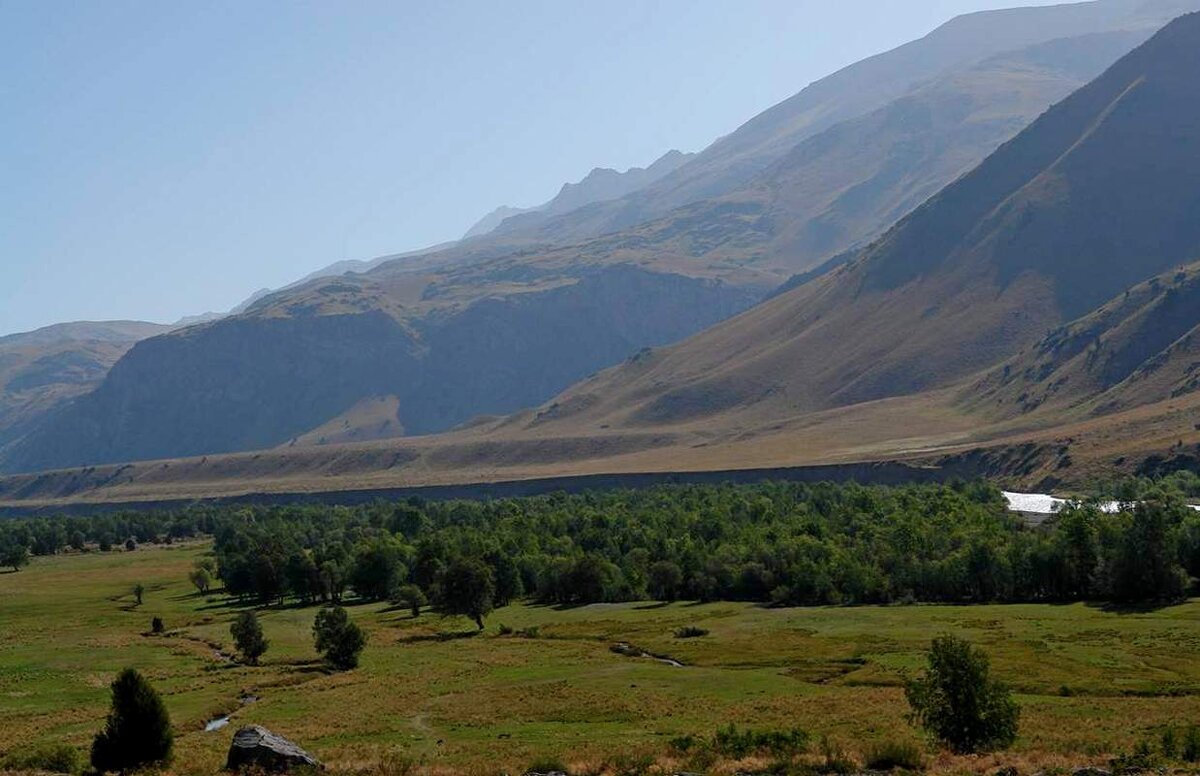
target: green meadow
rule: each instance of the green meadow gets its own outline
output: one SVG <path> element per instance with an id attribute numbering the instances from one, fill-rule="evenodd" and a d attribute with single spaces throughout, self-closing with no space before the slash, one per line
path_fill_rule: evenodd
<path id="1" fill-rule="evenodd" d="M 573 608 L 515 605 L 495 611 L 480 635 L 468 621 L 377 604 L 347 604 L 352 617 L 370 633 L 359 669 L 342 673 L 326 671 L 313 650 L 310 630 L 316 607 L 282 606 L 258 610 L 271 647 L 257 668 L 236 662 L 228 624 L 242 606 L 218 592 L 199 595 L 186 575 L 210 545 L 194 542 L 122 552 L 41 556 L 20 572 L 0 573 L 0 754 L 50 741 L 66 741 L 85 750 L 107 712 L 110 679 L 126 665 L 140 669 L 163 694 L 176 730 L 176 773 L 212 773 L 221 767 L 233 731 L 242 724 L 259 723 L 294 740 L 337 770 L 360 770 L 409 761 L 432 772 L 511 773 L 542 759 L 594 764 L 619 753 L 668 757 L 672 737 L 709 734 L 729 723 L 765 730 L 798 727 L 835 742 L 853 757 L 879 741 L 922 740 L 908 724 L 900 680 L 918 668 L 931 636 L 948 632 L 967 637 L 990 653 L 996 673 L 1016 689 L 1022 707 L 1021 734 L 1009 757 L 1028 763 L 1095 762 L 1159 735 L 1164 725 L 1200 722 L 1200 600 L 1157 610 L 1117 611 L 1086 605 L 1032 605 L 769 608 L 748 604 L 602 604 Z M 614 652 L 619 642 L 682 664 Z M 231 712 L 230 726 L 206 733 L 205 722 Z M 680 639 L 675 632 L 691 625 L 708 635 Z M 149 634 L 155 615 L 165 621 L 165 635 Z M 145 586 L 144 602 L 138 606 L 131 590 Z"/>

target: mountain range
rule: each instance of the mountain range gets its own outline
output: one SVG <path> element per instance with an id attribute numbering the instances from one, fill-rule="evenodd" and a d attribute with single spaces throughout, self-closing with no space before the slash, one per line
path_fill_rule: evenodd
<path id="1" fill-rule="evenodd" d="M 636 190 L 558 214 L 509 217 L 490 234 L 353 273 L 317 278 L 260 298 L 237 315 L 148 338 L 129 348 L 98 385 L 50 408 L 0 453 L 10 472 L 277 447 L 252 459 L 228 457 L 225 470 L 334 468 L 372 482 L 414 477 L 527 475 L 589 469 L 620 471 L 738 466 L 951 453 L 970 445 L 1038 439 L 1061 463 L 1063 428 L 1089 428 L 1097 459 L 1124 439 L 1136 448 L 1160 432 L 1183 436 L 1199 368 L 1195 356 L 1200 158 L 1200 15 L 1186 15 L 1154 33 L 1172 15 L 1200 3 L 1106 1 L 982 14 L 959 18 L 927 37 L 818 82 Z M 391 437 L 449 431 L 438 437 L 398 440 Z"/>

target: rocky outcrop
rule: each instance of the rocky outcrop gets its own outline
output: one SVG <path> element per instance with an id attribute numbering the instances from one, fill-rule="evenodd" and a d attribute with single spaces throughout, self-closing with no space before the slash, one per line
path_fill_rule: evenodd
<path id="1" fill-rule="evenodd" d="M 249 767 L 275 772 L 290 772 L 300 768 L 322 768 L 321 764 L 318 760 L 294 743 L 260 726 L 254 725 L 241 728 L 235 734 L 228 753 L 226 769 L 237 771 Z"/>

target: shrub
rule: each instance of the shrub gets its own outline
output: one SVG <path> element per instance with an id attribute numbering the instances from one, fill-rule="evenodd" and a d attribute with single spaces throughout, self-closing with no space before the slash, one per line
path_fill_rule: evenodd
<path id="1" fill-rule="evenodd" d="M 803 753 L 807 749 L 809 737 L 805 731 L 795 728 L 790 730 L 768 731 L 741 730 L 731 723 L 729 726 L 718 730 L 713 739 L 712 748 L 716 753 L 735 759 L 740 759 L 753 755 L 789 756 Z"/>
<path id="2" fill-rule="evenodd" d="M 151 633 L 158 635 L 163 633 L 165 628 L 164 623 L 161 617 L 156 616 L 152 618 L 151 627 Z"/>
<path id="3" fill-rule="evenodd" d="M 674 632 L 675 638 L 683 639 L 703 637 L 709 635 L 709 630 L 693 626 L 686 626 L 678 629 Z"/>
<path id="4" fill-rule="evenodd" d="M 351 621 L 345 609 L 339 606 L 323 608 L 315 617 L 313 628 L 315 647 L 328 663 L 338 669 L 347 670 L 357 667 L 360 654 L 365 645 L 366 637 L 361 628 Z"/>
<path id="5" fill-rule="evenodd" d="M 63 743 L 53 743 L 11 752 L 0 760 L 0 770 L 21 771 L 41 771 L 71 775 L 80 773 L 84 767 L 80 750 Z"/>
<path id="6" fill-rule="evenodd" d="M 1143 740 L 1138 743 L 1131 752 L 1120 755 L 1112 759 L 1111 764 L 1115 773 L 1122 774 L 1140 773 L 1153 770 L 1158 766 L 1158 759 L 1154 753 L 1149 742 Z"/>
<path id="7" fill-rule="evenodd" d="M 251 665 L 257 665 L 259 658 L 267 650 L 269 643 L 265 637 L 259 621 L 254 611 L 247 610 L 240 613 L 236 619 L 231 623 L 230 632 L 238 650 Z"/>
<path id="8" fill-rule="evenodd" d="M 137 605 L 142 605 L 145 588 L 141 583 L 137 583 L 134 587 L 132 592 L 135 598 Z"/>
<path id="9" fill-rule="evenodd" d="M 990 676 L 990 664 L 987 656 L 964 640 L 947 635 L 934 640 L 927 657 L 928 666 L 921 676 L 906 683 L 905 693 L 911 708 L 910 721 L 922 727 L 957 753 L 967 753 L 1010 746 L 1017 734 L 1019 710 L 1008 688 Z"/>
<path id="10" fill-rule="evenodd" d="M 1187 762 L 1192 763 L 1200 761 L 1200 726 L 1194 725 L 1189 725 L 1184 732 L 1180 754 L 1181 758 Z"/>
<path id="11" fill-rule="evenodd" d="M 876 771 L 886 771 L 898 769 L 914 771 L 923 768 L 923 758 L 921 748 L 915 743 L 908 741 L 887 741 L 877 744 L 869 749 L 865 758 L 865 766 L 867 770 Z"/>
<path id="12" fill-rule="evenodd" d="M 172 753 L 173 735 L 168 714 L 160 696 L 135 669 L 124 669 L 112 684 L 112 706 L 104 728 L 94 739 L 91 752 L 91 764 L 99 772 L 132 770 L 146 765 L 168 761 Z"/>

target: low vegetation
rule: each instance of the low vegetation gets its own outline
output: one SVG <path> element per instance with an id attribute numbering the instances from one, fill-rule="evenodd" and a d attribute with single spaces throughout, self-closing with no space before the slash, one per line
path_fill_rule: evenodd
<path id="1" fill-rule="evenodd" d="M 1144 557 L 1187 574 L 1190 521 L 1170 492 L 1118 516 L 1083 505 L 1038 528 L 1007 516 L 994 490 L 983 486 L 889 488 L 773 485 L 757 487 L 687 487 L 493 502 L 379 504 L 355 508 L 192 509 L 176 513 L 98 516 L 96 529 L 112 531 L 109 552 L 100 551 L 86 519 L 58 518 L 0 523 L 4 536 L 39 537 L 70 525 L 85 537 L 55 553 L 36 553 L 20 573 L 0 573 L 0 618 L 14 637 L 0 652 L 0 687 L 10 707 L 0 713 L 0 757 L 51 760 L 43 746 L 63 742 L 82 752 L 103 721 L 111 676 L 129 664 L 156 687 L 172 721 L 174 770 L 209 773 L 222 763 L 229 734 L 203 732 L 212 720 L 264 724 L 312 750 L 337 771 L 402 760 L 411 773 L 502 767 L 518 773 L 537 760 L 563 763 L 571 773 L 644 773 L 650 768 L 733 773 L 739 756 L 777 774 L 961 767 L 955 751 L 1007 748 L 1004 758 L 1050 766 L 1134 761 L 1148 750 L 1157 764 L 1185 764 L 1200 748 L 1200 666 L 1192 633 L 1200 619 L 1200 604 L 1170 596 L 1130 608 L 1113 596 L 1072 604 L 1047 595 L 1000 605 L 949 589 L 940 606 L 921 606 L 911 586 L 986 538 L 1005 580 L 1019 579 L 1030 548 L 1055 549 L 1093 571 L 1088 590 L 1120 576 L 1122 558 Z M 889 606 L 784 607 L 773 597 L 728 601 L 695 596 L 702 579 L 758 562 L 780 584 L 797 585 L 797 546 L 829 548 L 828 574 L 855 551 L 890 581 Z M 963 742 L 936 727 L 938 702 L 953 711 L 972 698 L 984 729 Z M 644 600 L 590 587 L 605 563 L 621 586 L 644 584 L 682 602 Z M 287 572 L 292 557 L 311 560 L 319 583 L 297 595 Z M 282 583 L 270 585 L 272 566 L 252 559 L 284 557 Z M 190 578 L 198 567 L 214 571 L 207 594 Z M 947 580 L 980 579 L 981 563 Z M 995 711 L 1020 705 L 1020 723 Z M 951 635 L 929 654 L 931 632 Z M 136 551 L 122 551 L 124 530 L 136 541 Z M 271 650 L 254 666 L 258 638 Z M 166 625 L 157 636 L 146 624 L 156 617 Z M 553 578 L 562 596 L 542 595 Z M 971 681 L 947 685 L 941 673 Z M 942 557 L 920 545 L 937 541 Z"/>

